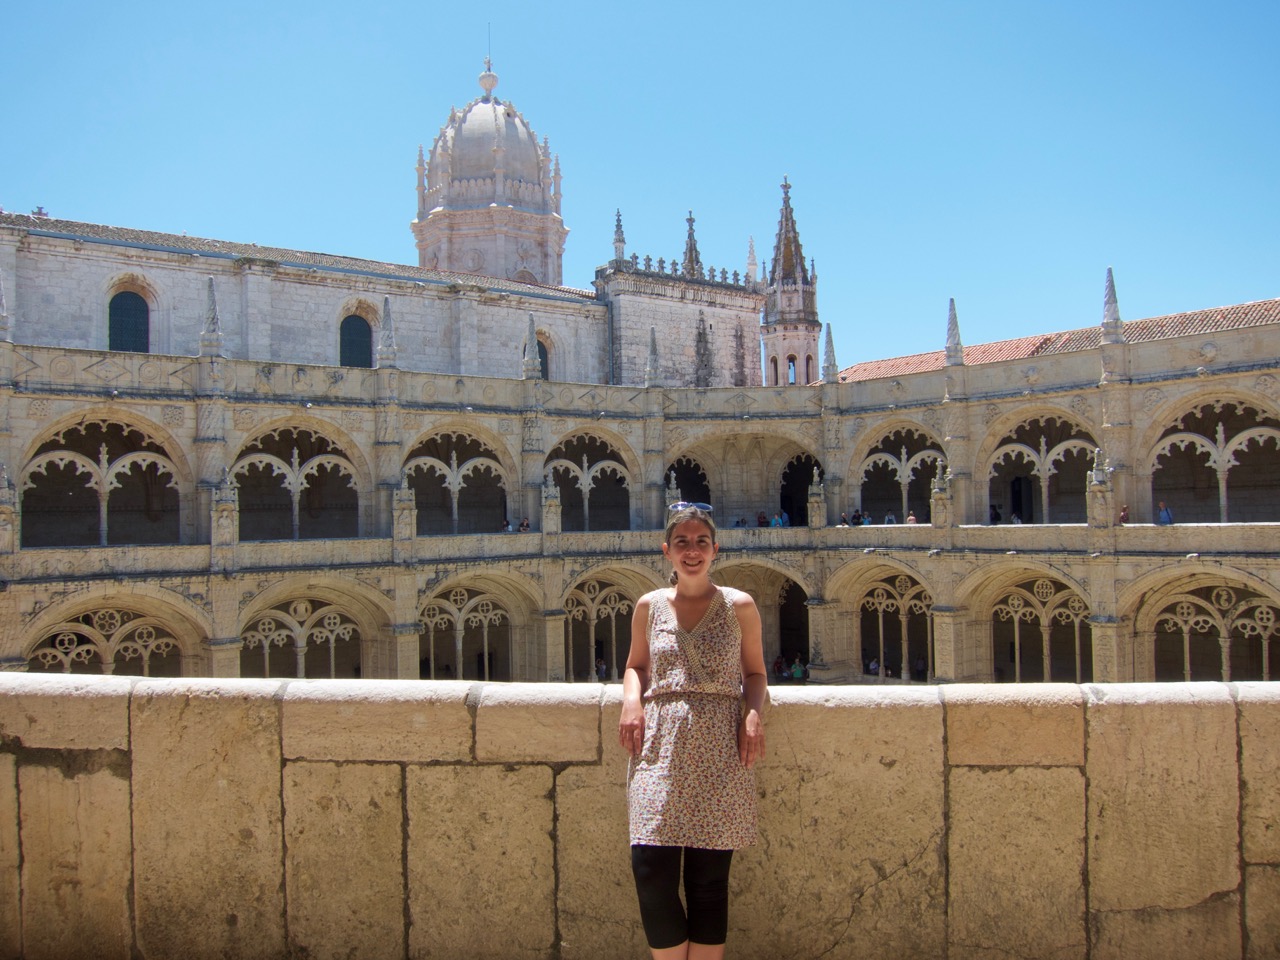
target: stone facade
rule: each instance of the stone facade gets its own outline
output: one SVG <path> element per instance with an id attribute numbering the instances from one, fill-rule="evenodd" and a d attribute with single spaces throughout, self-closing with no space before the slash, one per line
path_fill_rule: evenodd
<path id="1" fill-rule="evenodd" d="M 763 614 L 767 658 L 806 659 L 815 679 L 1085 681 L 1270 679 L 1280 604 L 1280 564 L 1274 549 L 1280 501 L 1280 300 L 1123 322 L 1109 270 L 1100 325 L 964 348 L 954 303 L 937 351 L 837 368 L 828 333 L 819 382 L 815 267 L 804 259 L 786 182 L 773 261 L 757 280 L 753 251 L 743 273 L 704 264 L 689 213 L 683 253 L 668 260 L 629 253 L 618 213 L 612 258 L 597 270 L 591 290 L 459 272 L 447 264 L 408 266 L 0 212 L 0 665 L 7 669 L 164 675 L 584 680 L 600 657 L 614 679 L 625 662 L 631 604 L 665 579 L 656 541 L 671 501 L 709 501 L 721 522 L 720 580 L 753 593 Z M 510 119 L 512 143 L 536 145 L 525 121 L 488 91 L 470 107 Z M 458 174 L 459 117 L 455 110 L 430 160 Z M 875 520 L 869 527 L 839 524 L 859 512 Z M 525 172 L 548 171 L 544 146 Z M 1163 501 L 1178 523 L 1154 524 Z"/>
<path id="2" fill-rule="evenodd" d="M 626 852 L 625 756 L 614 740 L 622 699 L 619 685 L 364 681 L 160 680 L 0 675 L 0 920 L 0 956 L 29 958 L 416 958 L 448 956 L 574 960 L 643 956 L 645 949 Z M 1277 866 L 1280 698 L 1272 683 L 1199 683 L 1183 685 L 816 687 L 775 690 L 767 717 L 769 752 L 757 768 L 762 843 L 734 855 L 728 949 L 742 958 L 1078 958 L 1082 960 L 1255 960 L 1280 952 Z"/>

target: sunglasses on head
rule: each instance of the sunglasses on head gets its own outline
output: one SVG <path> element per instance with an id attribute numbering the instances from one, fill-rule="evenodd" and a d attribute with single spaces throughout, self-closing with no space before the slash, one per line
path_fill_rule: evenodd
<path id="1" fill-rule="evenodd" d="M 678 501 L 669 505 L 669 511 L 674 513 L 684 509 L 692 508 L 707 512 L 713 512 L 713 508 L 710 504 L 699 502 Z"/>

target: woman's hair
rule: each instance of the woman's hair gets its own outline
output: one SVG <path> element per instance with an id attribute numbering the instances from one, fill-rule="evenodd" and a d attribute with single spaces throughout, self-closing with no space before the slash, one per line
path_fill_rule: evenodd
<path id="1" fill-rule="evenodd" d="M 664 532 L 664 543 L 670 543 L 673 532 L 678 525 L 687 521 L 697 521 L 705 525 L 710 531 L 712 543 L 716 543 L 716 526 L 709 512 L 694 506 L 687 506 L 671 514 L 670 518 Z M 670 585 L 675 585 L 678 577 L 674 569 L 669 579 Z"/>

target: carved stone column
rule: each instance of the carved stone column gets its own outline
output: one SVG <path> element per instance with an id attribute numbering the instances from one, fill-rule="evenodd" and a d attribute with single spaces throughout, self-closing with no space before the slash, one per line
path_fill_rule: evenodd
<path id="1" fill-rule="evenodd" d="M 1089 618 L 1092 637 L 1093 679 L 1097 683 L 1130 682 L 1140 679 L 1136 674 L 1132 646 L 1122 634 L 1122 622 L 1117 616 L 1095 615 Z"/>

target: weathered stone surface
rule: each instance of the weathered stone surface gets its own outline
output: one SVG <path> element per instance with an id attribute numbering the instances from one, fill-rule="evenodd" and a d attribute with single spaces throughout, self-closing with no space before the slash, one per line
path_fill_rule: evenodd
<path id="1" fill-rule="evenodd" d="M 1238 887 L 1238 787 L 1235 706 L 1225 685 L 1208 683 L 1090 685 L 1086 687 L 1089 791 L 1088 809 L 1090 908 L 1098 913 L 1186 908 Z"/>
<path id="2" fill-rule="evenodd" d="M 1240 748 L 1244 859 L 1250 863 L 1280 863 L 1280 690 L 1275 683 L 1241 683 L 1235 685 L 1240 719 Z"/>
<path id="3" fill-rule="evenodd" d="M 408 898 L 410 907 L 409 958 L 465 957 L 469 960 L 513 960 L 545 957 L 550 953 L 555 937 L 552 771 L 547 767 L 441 767 L 409 767 L 407 774 L 407 807 L 409 819 Z"/>
<path id="4" fill-rule="evenodd" d="M 1247 866 L 1245 870 L 1245 927 L 1247 938 L 1246 960 L 1273 960 L 1280 955 L 1280 867 L 1268 865 L 1264 866 Z"/>
<path id="5" fill-rule="evenodd" d="M 23 764 L 19 769 L 19 791 L 21 806 L 23 939 L 25 960 L 127 960 L 131 955 L 132 929 L 130 910 L 130 788 L 125 755 L 98 754 L 62 766 Z"/>
<path id="6" fill-rule="evenodd" d="M 953 765 L 1026 765 L 1033 766 L 1082 765 L 1084 761 L 1084 710 L 1082 689 L 1075 684 L 967 685 L 942 686 L 941 691 L 946 710 L 948 762 Z"/>
<path id="7" fill-rule="evenodd" d="M 284 692 L 282 712 L 284 756 L 318 760 L 382 760 L 416 762 L 470 759 L 472 746 L 472 717 L 466 701 L 473 684 L 461 681 L 323 681 L 290 681 Z"/>
<path id="8" fill-rule="evenodd" d="M 0 957 L 4 960 L 18 960 L 21 950 L 19 854 L 16 764 L 12 755 L 0 754 Z"/>
<path id="9" fill-rule="evenodd" d="M 125 678 L 50 674 L 0 673 L 0 737 L 14 737 L 25 747 L 76 749 L 125 749 L 128 745 L 128 723 L 129 697 L 133 682 Z"/>
<path id="10" fill-rule="evenodd" d="M 403 866 L 402 767 L 388 764 L 290 762 L 284 772 L 286 858 L 285 862 L 290 950 L 311 960 L 376 960 L 403 955 L 405 934 Z M 343 895 L 334 897 L 335 881 L 339 881 Z"/>
<path id="11" fill-rule="evenodd" d="M 774 690 L 767 732 L 767 756 L 759 765 L 761 844 L 736 854 L 731 884 L 730 943 L 749 944 L 751 957 L 790 956 L 801 943 L 813 957 L 897 960 L 936 960 L 944 951 L 943 788 L 942 706 L 936 688 L 897 688 L 891 693 L 868 687 L 809 687 Z"/>
<path id="12" fill-rule="evenodd" d="M 600 712 L 590 708 L 599 704 L 602 689 L 596 684 L 513 683 L 487 685 L 482 689 L 476 719 L 476 759 L 481 761 L 514 762 L 537 762 L 596 761 L 600 754 Z"/>
<path id="13" fill-rule="evenodd" d="M 1087 950 L 1084 875 L 1085 782 L 1081 770 L 1072 768 L 1035 769 L 1025 768 L 974 769 L 952 768 L 949 781 L 949 960 L 979 960 L 999 954 L 1049 959 L 1083 958 Z"/>
<path id="14" fill-rule="evenodd" d="M 223 958 L 278 958 L 285 950 L 282 854 L 281 767 L 278 683 L 267 681 L 158 680 L 137 686 L 132 707 L 133 788 L 138 946 L 146 957 Z"/>
<path id="15" fill-rule="evenodd" d="M 1213 960 L 1240 957 L 1242 952 L 1240 906 L 1239 896 L 1231 892 L 1203 903 L 1176 910 L 1147 909 L 1130 912 L 1095 912 L 1093 942 L 1089 960 Z"/>
<path id="16" fill-rule="evenodd" d="M 558 910 L 562 960 L 593 960 L 613 956 L 644 957 L 648 951 L 641 923 L 630 866 L 626 785 L 628 758 L 617 744 L 616 731 L 620 715 L 621 685 L 610 685 L 605 689 L 602 716 L 603 764 L 567 767 L 556 778 L 558 893 Z"/>

